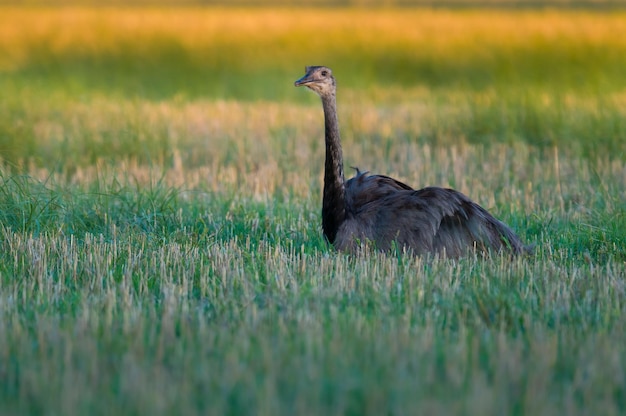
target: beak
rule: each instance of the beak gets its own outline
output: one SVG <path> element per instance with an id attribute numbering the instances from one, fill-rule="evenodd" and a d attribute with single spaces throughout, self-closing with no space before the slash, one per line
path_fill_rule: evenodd
<path id="1" fill-rule="evenodd" d="M 296 86 L 296 87 L 305 85 L 311 81 L 309 80 L 308 79 L 308 73 L 301 78 L 295 81 L 294 85 Z"/>
<path id="2" fill-rule="evenodd" d="M 302 77 L 300 79 L 296 80 L 294 84 L 296 87 L 306 85 L 306 84 L 311 82 L 311 80 L 309 78 L 309 66 L 305 67 L 306 74 Z"/>

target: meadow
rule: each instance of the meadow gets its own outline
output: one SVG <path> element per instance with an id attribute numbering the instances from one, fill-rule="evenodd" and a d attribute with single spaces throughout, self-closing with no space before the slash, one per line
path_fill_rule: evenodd
<path id="1" fill-rule="evenodd" d="M 515 10 L 345 9 L 1 7 L 0 24 L 0 414 L 396 414 L 623 414 L 626 402 L 626 13 L 617 11 Z M 320 212 L 324 149 L 322 109 L 317 96 L 292 84 L 311 63 L 332 66 L 339 83 L 338 102 L 346 165 L 391 175 L 415 186 L 449 186 L 460 190 L 501 218 L 537 249 L 534 256 L 446 259 L 366 252 L 351 256 L 333 251 L 322 238 Z"/>

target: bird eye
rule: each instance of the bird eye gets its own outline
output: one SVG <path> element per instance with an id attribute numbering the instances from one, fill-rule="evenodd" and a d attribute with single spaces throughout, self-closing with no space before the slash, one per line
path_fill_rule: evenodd
<path id="1" fill-rule="evenodd" d="M 323 70 L 321 73 L 322 76 L 325 77 L 329 74 L 328 73 L 326 70 Z"/>

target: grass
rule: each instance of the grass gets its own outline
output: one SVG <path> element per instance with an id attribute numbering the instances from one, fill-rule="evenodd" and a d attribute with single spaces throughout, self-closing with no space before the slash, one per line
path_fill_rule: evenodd
<path id="1" fill-rule="evenodd" d="M 626 270 L 626 182 L 624 108 L 624 16 L 618 12 L 511 11 L 247 9 L 5 8 L 0 12 L 0 155 L 0 414 L 416 414 L 622 414 L 626 406 L 626 337 L 623 322 Z M 346 255 L 332 251 L 322 239 L 319 218 L 323 156 L 321 107 L 315 95 L 292 87 L 306 63 L 325 63 L 336 69 L 346 165 L 396 176 L 410 184 L 451 186 L 471 196 L 538 248 L 535 257 L 446 260 L 408 257 L 401 253 Z"/>
<path id="2" fill-rule="evenodd" d="M 306 64 L 323 63 L 332 67 L 339 76 L 345 120 L 365 103 L 387 110 L 386 117 L 403 110 L 410 119 L 394 126 L 403 135 L 411 135 L 431 144 L 445 145 L 463 140 L 476 144 L 523 141 L 540 147 L 558 146 L 581 155 L 624 154 L 624 126 L 626 31 L 623 12 L 544 11 L 540 12 L 393 10 L 374 12 L 365 10 L 269 9 L 177 9 L 171 16 L 162 9 L 3 8 L 0 18 L 0 87 L 4 93 L 0 106 L 1 146 L 5 160 L 15 163 L 25 158 L 60 158 L 55 151 L 88 157 L 71 163 L 92 164 L 94 156 L 159 158 L 170 148 L 169 120 L 157 120 L 147 129 L 142 114 L 113 123 L 109 121 L 125 111 L 160 102 L 162 114 L 206 100 L 215 101 L 316 103 L 316 97 L 294 90 L 292 82 Z M 90 113 L 95 106 L 100 110 L 96 119 Z M 41 136 L 45 134 L 47 146 L 41 145 Z M 366 20 L 369 30 L 359 29 Z M 19 22 L 29 22 L 29 29 Z"/>

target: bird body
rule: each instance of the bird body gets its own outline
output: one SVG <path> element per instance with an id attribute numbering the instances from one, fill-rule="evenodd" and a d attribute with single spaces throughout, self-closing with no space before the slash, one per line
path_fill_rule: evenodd
<path id="1" fill-rule="evenodd" d="M 438 254 L 450 257 L 460 257 L 470 252 L 507 251 L 517 255 L 528 250 L 512 230 L 462 193 L 451 189 L 436 187 L 428 187 L 418 190 L 385 175 L 372 175 L 358 170 L 355 177 L 345 182 L 343 167 L 343 159 L 336 108 L 336 82 L 329 68 L 322 66 L 308 66 L 304 76 L 295 82 L 295 86 L 305 86 L 316 92 L 322 99 L 325 121 L 325 143 L 326 147 L 322 217 L 322 225 L 325 237 L 339 250 L 353 252 L 365 243 L 383 251 L 396 247 L 411 251 L 415 254 Z"/>

